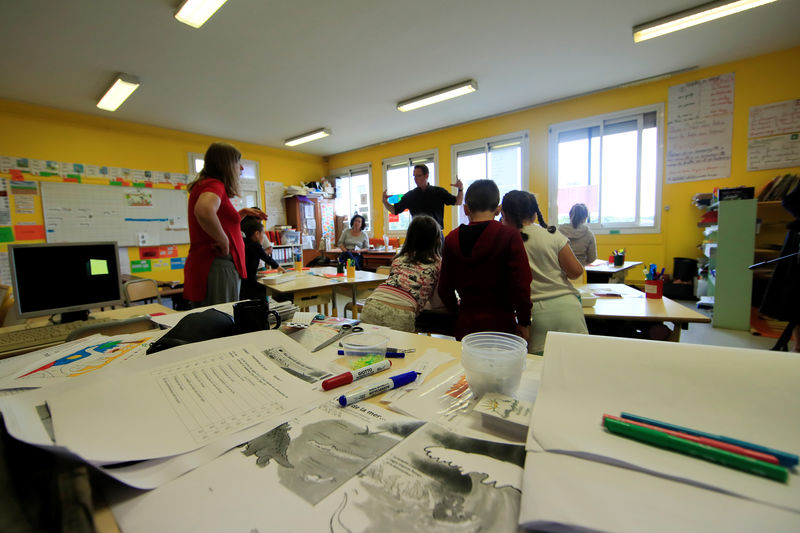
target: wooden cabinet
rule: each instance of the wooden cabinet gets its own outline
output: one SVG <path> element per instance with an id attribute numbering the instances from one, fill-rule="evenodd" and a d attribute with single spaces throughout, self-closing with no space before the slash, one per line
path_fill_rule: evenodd
<path id="1" fill-rule="evenodd" d="M 303 242 L 302 236 L 312 236 L 311 248 L 303 249 L 303 260 L 306 264 L 315 257 L 319 255 L 320 244 L 325 238 L 329 238 L 332 244 L 335 243 L 334 208 L 334 199 L 314 198 L 302 196 L 293 196 L 285 199 L 285 203 L 287 224 L 292 226 L 301 233 L 301 246 Z"/>

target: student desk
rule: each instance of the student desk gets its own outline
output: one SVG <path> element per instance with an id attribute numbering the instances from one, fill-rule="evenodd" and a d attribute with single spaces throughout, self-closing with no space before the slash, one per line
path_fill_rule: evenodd
<path id="1" fill-rule="evenodd" d="M 665 340 L 676 342 L 680 340 L 680 329 L 687 327 L 689 323 L 710 323 L 711 319 L 676 302 L 665 297 L 658 299 L 647 299 L 644 293 L 638 290 L 621 283 L 590 283 L 576 288 L 591 291 L 602 290 L 613 291 L 622 295 L 621 297 L 597 296 L 597 301 L 593 307 L 583 307 L 584 315 L 587 321 L 587 326 L 592 320 L 629 321 L 655 323 L 670 322 L 674 326 Z"/>
<path id="2" fill-rule="evenodd" d="M 598 260 L 593 263 L 585 267 L 588 283 L 624 283 L 627 272 L 631 268 L 642 264 L 642 261 L 625 261 L 622 266 L 615 266 L 604 261 Z"/>
<path id="3" fill-rule="evenodd" d="M 335 289 L 340 286 L 351 287 L 353 307 L 355 310 L 358 290 L 377 286 L 387 279 L 387 275 L 364 271 L 356 271 L 354 279 L 345 276 L 329 278 L 323 274 L 336 274 L 336 267 L 325 267 L 312 269 L 317 275 L 311 274 L 311 270 L 298 273 L 295 279 L 281 284 L 273 285 L 268 284 L 262 279 L 258 281 L 266 286 L 269 292 L 277 298 L 282 299 L 288 298 L 293 293 L 295 305 L 301 308 L 300 301 L 304 298 L 310 298 L 321 295 L 330 295 L 333 302 L 333 316 L 338 316 L 335 294 Z"/>

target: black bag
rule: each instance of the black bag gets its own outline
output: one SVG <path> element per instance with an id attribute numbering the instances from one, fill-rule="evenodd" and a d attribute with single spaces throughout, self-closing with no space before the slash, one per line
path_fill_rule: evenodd
<path id="1" fill-rule="evenodd" d="M 167 349 L 187 344 L 234 335 L 237 333 L 233 317 L 215 309 L 208 309 L 202 312 L 189 314 L 183 318 L 163 336 L 150 346 L 146 353 L 151 354 Z"/>

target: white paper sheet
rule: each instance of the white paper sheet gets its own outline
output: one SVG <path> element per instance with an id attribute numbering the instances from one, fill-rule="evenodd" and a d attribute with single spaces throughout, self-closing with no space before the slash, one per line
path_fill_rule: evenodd
<path id="1" fill-rule="evenodd" d="M 800 373 L 800 358 L 793 354 L 766 351 L 614 338 L 551 333 L 546 341 L 542 385 L 533 413 L 533 434 L 545 450 L 593 457 L 597 460 L 636 468 L 661 476 L 701 485 L 800 512 L 800 478 L 792 471 L 789 482 L 785 484 L 677 453 L 667 451 L 608 433 L 600 424 L 604 413 L 618 415 L 624 411 L 712 433 L 737 438 L 793 453 L 800 453 L 800 395 L 797 388 L 797 377 Z"/>
<path id="2" fill-rule="evenodd" d="M 165 364 L 163 355 L 156 360 L 159 364 L 146 365 L 114 380 L 103 380 L 62 391 L 47 399 L 54 422 L 56 442 L 89 461 L 125 461 L 169 456 L 194 450 L 214 440 L 319 399 L 310 393 L 310 385 L 279 368 L 261 353 L 264 348 L 281 346 L 293 353 L 303 353 L 303 348 L 281 333 L 273 330 L 197 343 L 168 350 L 170 362 Z"/>
<path id="3" fill-rule="evenodd" d="M 391 409 L 413 417 L 437 423 L 449 429 L 472 437 L 512 443 L 518 442 L 483 426 L 481 415 L 473 411 L 476 402 L 465 378 L 463 367 L 458 365 L 430 379 L 426 386 L 414 391 L 389 405 Z M 529 356 L 520 385 L 514 397 L 532 402 L 536 401 L 542 367 L 542 357 Z M 534 449 L 538 449 L 533 441 Z"/>
<path id="4" fill-rule="evenodd" d="M 417 422 L 369 404 L 359 404 L 342 409 L 329 403 L 295 418 L 243 447 L 232 450 L 219 458 L 155 490 L 145 493 L 120 490 L 111 497 L 112 510 L 122 530 L 128 533 L 159 531 L 326 531 L 340 502 L 336 489 L 419 426 Z"/>
<path id="5" fill-rule="evenodd" d="M 638 533 L 644 531 L 651 533 L 707 533 L 713 531 L 723 531 L 727 533 L 748 533 L 756 531 L 783 532 L 800 532 L 800 514 L 749 501 L 639 472 L 560 454 L 529 452 L 526 457 L 520 520 L 521 526 L 539 531 L 612 531 L 618 533 Z"/>

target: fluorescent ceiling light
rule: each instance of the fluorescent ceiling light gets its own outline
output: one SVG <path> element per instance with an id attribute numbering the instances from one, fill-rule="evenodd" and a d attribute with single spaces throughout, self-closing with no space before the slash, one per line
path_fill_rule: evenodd
<path id="1" fill-rule="evenodd" d="M 197 28 L 201 27 L 227 0 L 185 0 L 178 9 L 174 16 L 177 20 L 192 27 Z"/>
<path id="2" fill-rule="evenodd" d="M 635 42 L 639 42 L 707 22 L 776 1 L 777 0 L 720 0 L 705 4 L 637 26 L 633 28 L 633 37 Z"/>
<path id="3" fill-rule="evenodd" d="M 113 112 L 138 88 L 140 84 L 138 78 L 123 73 L 118 74 L 111 86 L 97 104 L 97 108 Z"/>
<path id="4" fill-rule="evenodd" d="M 307 133 L 290 138 L 285 140 L 284 144 L 291 147 L 306 143 L 312 141 L 329 136 L 332 133 L 330 129 L 321 128 Z"/>
<path id="5" fill-rule="evenodd" d="M 477 83 L 473 80 L 469 80 L 464 82 L 447 87 L 397 103 L 397 109 L 402 112 L 410 111 L 418 108 L 437 103 L 453 98 L 474 92 L 478 89 Z"/>

